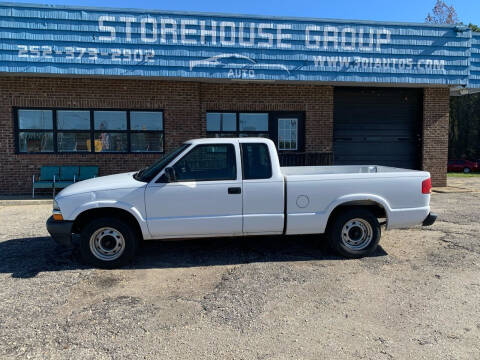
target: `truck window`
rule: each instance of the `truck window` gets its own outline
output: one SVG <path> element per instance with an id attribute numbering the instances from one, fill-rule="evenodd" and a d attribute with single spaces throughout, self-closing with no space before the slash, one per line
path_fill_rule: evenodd
<path id="1" fill-rule="evenodd" d="M 272 171 L 269 150 L 267 144 L 257 143 L 243 143 L 242 146 L 242 156 L 243 176 L 245 180 L 254 179 L 267 179 L 272 177 Z"/>
<path id="2" fill-rule="evenodd" d="M 215 144 L 213 145 L 199 145 L 194 148 L 175 164 L 173 167 L 175 171 L 177 181 L 209 181 L 232 180 L 236 180 L 236 164 L 235 149 L 232 144 Z"/>

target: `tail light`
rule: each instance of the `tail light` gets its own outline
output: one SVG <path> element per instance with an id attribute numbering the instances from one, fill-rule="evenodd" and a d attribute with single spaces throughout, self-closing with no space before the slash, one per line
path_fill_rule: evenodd
<path id="1" fill-rule="evenodd" d="M 422 193 L 425 194 L 430 194 L 431 192 L 432 186 L 431 182 L 431 178 L 425 179 L 427 180 L 422 181 Z"/>

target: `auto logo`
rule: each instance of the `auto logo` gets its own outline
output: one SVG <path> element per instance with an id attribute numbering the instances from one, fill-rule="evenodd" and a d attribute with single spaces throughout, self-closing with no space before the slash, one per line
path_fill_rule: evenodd
<path id="1" fill-rule="evenodd" d="M 255 78 L 255 70 L 279 70 L 287 72 L 290 76 L 290 71 L 284 64 L 266 63 L 259 63 L 253 59 L 247 56 L 239 54 L 228 54 L 224 53 L 211 57 L 199 60 L 193 60 L 189 62 L 190 71 L 197 67 L 220 67 L 229 69 L 229 78 Z"/>

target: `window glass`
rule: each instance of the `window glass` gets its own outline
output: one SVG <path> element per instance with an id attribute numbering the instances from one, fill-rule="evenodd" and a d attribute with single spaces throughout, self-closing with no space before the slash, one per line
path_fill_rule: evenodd
<path id="1" fill-rule="evenodd" d="M 238 137 L 259 137 L 268 138 L 271 136 L 267 133 L 239 133 Z"/>
<path id="2" fill-rule="evenodd" d="M 58 152 L 85 152 L 90 151 L 90 132 L 74 132 L 76 133 L 68 132 L 57 132 L 57 148 Z"/>
<path id="3" fill-rule="evenodd" d="M 21 129 L 47 130 L 53 129 L 53 114 L 52 110 L 18 110 L 18 128 Z"/>
<path id="4" fill-rule="evenodd" d="M 199 145 L 194 148 L 174 165 L 177 181 L 203 181 L 226 180 L 236 180 L 236 167 L 234 146 L 230 144 L 218 144 L 216 145 Z"/>
<path id="5" fill-rule="evenodd" d="M 207 131 L 236 131 L 236 113 L 207 113 Z"/>
<path id="6" fill-rule="evenodd" d="M 267 145 L 266 144 L 250 143 L 243 143 L 242 146 L 242 152 L 243 174 L 245 180 L 254 179 L 267 179 L 272 177 L 272 171 L 270 157 Z"/>
<path id="7" fill-rule="evenodd" d="M 19 152 L 154 152 L 164 152 L 163 113 L 160 111 L 129 111 L 103 110 L 93 111 L 93 130 L 91 125 L 92 121 L 91 110 L 60 109 L 56 110 L 30 109 L 17 109 L 16 114 L 17 143 Z M 92 145 L 92 136 L 95 140 Z"/>
<path id="8" fill-rule="evenodd" d="M 90 111 L 60 110 L 56 111 L 57 117 L 57 130 L 90 130 Z"/>
<path id="9" fill-rule="evenodd" d="M 191 145 L 187 144 L 182 144 L 181 146 L 170 152 L 159 160 L 155 162 L 155 163 L 136 174 L 136 178 L 141 181 L 146 181 L 146 182 L 150 181 L 166 166 L 182 152 L 187 149 Z"/>
<path id="10" fill-rule="evenodd" d="M 234 113 L 223 113 L 222 116 L 222 131 L 235 131 L 237 130 L 236 119 L 236 114 Z"/>
<path id="11" fill-rule="evenodd" d="M 160 132 L 144 132 L 140 133 L 131 133 L 131 152 L 163 152 L 163 134 Z"/>
<path id="12" fill-rule="evenodd" d="M 220 131 L 221 127 L 221 114 L 219 113 L 207 113 L 206 117 L 207 119 L 207 131 Z"/>
<path id="13" fill-rule="evenodd" d="M 126 152 L 128 148 L 127 139 L 127 133 L 102 132 L 96 132 L 95 135 L 95 152 Z"/>
<path id="14" fill-rule="evenodd" d="M 224 132 L 220 132 L 218 133 L 213 133 L 207 134 L 208 137 L 221 138 L 234 138 L 238 136 L 238 134 L 234 132 L 235 133 Z"/>
<path id="15" fill-rule="evenodd" d="M 132 111 L 130 114 L 130 118 L 131 130 L 155 130 L 159 131 L 163 130 L 163 112 L 146 112 Z"/>
<path id="16" fill-rule="evenodd" d="M 297 139 L 298 123 L 298 119 L 294 118 L 282 118 L 278 120 L 278 150 L 297 150 Z"/>
<path id="17" fill-rule="evenodd" d="M 18 142 L 19 140 L 19 152 L 53 152 L 53 132 L 20 132 Z"/>
<path id="18" fill-rule="evenodd" d="M 239 113 L 239 121 L 240 131 L 268 131 L 268 113 Z"/>
<path id="19" fill-rule="evenodd" d="M 95 130 L 127 130 L 127 116 L 125 111 L 94 111 L 94 118 Z"/>

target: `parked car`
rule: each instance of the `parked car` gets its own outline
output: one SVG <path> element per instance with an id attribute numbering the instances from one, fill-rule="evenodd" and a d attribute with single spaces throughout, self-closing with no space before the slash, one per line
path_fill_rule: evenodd
<path id="1" fill-rule="evenodd" d="M 459 172 L 470 173 L 474 171 L 478 171 L 479 167 L 479 163 L 477 162 L 461 159 L 457 159 L 455 160 L 449 160 L 448 162 L 447 171 L 450 172 Z"/>
<path id="2" fill-rule="evenodd" d="M 86 261 L 96 266 L 113 268 L 129 262 L 134 256 L 139 240 L 236 236 L 320 234 L 327 233 L 330 246 L 343 256 L 356 258 L 371 254 L 377 247 L 381 234 L 381 219 L 385 219 L 386 229 L 403 228 L 421 224 L 428 226 L 435 222 L 437 215 L 430 213 L 431 178 L 428 172 L 377 166 L 344 166 L 280 167 L 274 142 L 263 138 L 220 138 L 188 141 L 149 167 L 140 171 L 101 177 L 76 183 L 61 191 L 55 198 L 52 217 L 47 221 L 47 228 L 53 239 L 64 244 L 71 244 L 72 234 L 80 234 L 80 252 Z"/>

